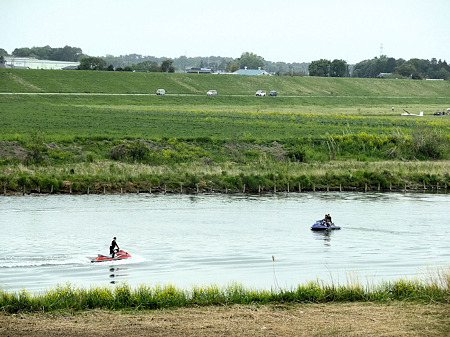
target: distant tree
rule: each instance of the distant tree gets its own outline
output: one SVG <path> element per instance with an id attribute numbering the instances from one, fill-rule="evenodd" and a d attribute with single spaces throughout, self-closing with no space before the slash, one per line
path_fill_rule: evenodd
<path id="1" fill-rule="evenodd" d="M 110 64 L 109 66 L 108 64 L 107 71 L 114 71 L 114 67 Z"/>
<path id="2" fill-rule="evenodd" d="M 105 70 L 106 66 L 106 61 L 103 59 L 99 57 L 85 57 L 80 60 L 79 70 Z"/>
<path id="3" fill-rule="evenodd" d="M 402 76 L 409 77 L 413 77 L 417 75 L 417 70 L 413 63 L 405 62 L 400 66 L 396 68 L 396 73 L 397 73 Z"/>
<path id="4" fill-rule="evenodd" d="M 0 64 L 5 64 L 6 62 L 6 61 L 3 55 L 0 55 Z"/>
<path id="5" fill-rule="evenodd" d="M 173 65 L 178 67 L 180 69 L 184 71 L 185 71 L 188 63 L 188 59 L 187 57 L 183 55 L 174 60 L 174 61 Z"/>
<path id="6" fill-rule="evenodd" d="M 0 49 L 0 56 L 8 56 L 9 55 L 7 51 L 5 49 L 1 48 Z"/>
<path id="7" fill-rule="evenodd" d="M 81 48 L 73 47 L 66 45 L 65 47 L 61 48 L 52 48 L 51 52 L 48 59 L 52 60 L 67 61 L 75 62 L 79 60 L 82 56 L 83 54 Z"/>
<path id="8" fill-rule="evenodd" d="M 332 61 L 330 65 L 330 76 L 333 77 L 346 77 L 347 75 L 347 62 L 343 60 L 338 60 L 336 59 Z"/>
<path id="9" fill-rule="evenodd" d="M 264 58 L 253 53 L 248 52 L 244 52 L 241 56 L 239 60 L 239 65 L 240 69 L 244 69 L 246 67 L 249 69 L 254 69 L 263 68 L 265 64 Z"/>
<path id="10" fill-rule="evenodd" d="M 161 65 L 161 71 L 164 72 L 171 72 L 171 73 L 175 72 L 175 69 L 173 65 L 173 60 L 171 59 L 167 59 L 163 61 Z"/>
<path id="11" fill-rule="evenodd" d="M 62 48 L 53 48 L 47 45 L 43 47 L 21 48 L 16 48 L 13 52 L 13 56 L 20 57 L 33 57 L 39 59 L 43 59 L 63 61 L 69 61 L 76 62 L 83 56 L 81 48 L 66 46 Z"/>
<path id="12" fill-rule="evenodd" d="M 311 76 L 328 77 L 330 73 L 331 61 L 324 59 L 319 59 L 321 60 L 312 61 L 310 65 L 309 66 L 309 75 Z"/>
<path id="13" fill-rule="evenodd" d="M 450 79 L 450 72 L 443 67 L 437 72 L 437 73 L 435 78 L 447 80 Z"/>
<path id="14" fill-rule="evenodd" d="M 17 48 L 13 50 L 12 55 L 16 57 L 28 57 L 31 53 L 31 52 L 30 48 L 24 47 L 22 48 Z"/>
<path id="15" fill-rule="evenodd" d="M 353 67 L 352 77 L 373 78 L 379 76 L 380 73 L 394 73 L 396 68 L 405 62 L 403 59 L 388 58 L 387 56 L 383 55 L 382 56 L 374 58 L 370 60 L 365 60 L 358 63 Z"/>
<path id="16" fill-rule="evenodd" d="M 235 60 L 236 61 L 231 61 L 227 64 L 226 71 L 230 72 L 234 72 L 238 70 L 239 70 L 239 61 Z"/>

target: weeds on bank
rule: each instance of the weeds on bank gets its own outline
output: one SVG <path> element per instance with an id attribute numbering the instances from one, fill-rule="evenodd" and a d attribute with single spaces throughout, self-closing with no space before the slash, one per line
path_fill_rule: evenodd
<path id="1" fill-rule="evenodd" d="M 112 310 L 129 309 L 154 309 L 175 307 L 240 304 L 316 303 L 341 302 L 375 302 L 388 303 L 392 301 L 403 301 L 423 303 L 450 303 L 450 274 L 446 271 L 440 271 L 437 275 L 423 282 L 403 279 L 365 287 L 359 284 L 340 285 L 328 284 L 318 281 L 310 282 L 291 289 L 264 290 L 247 288 L 237 283 L 232 283 L 227 286 L 221 287 L 216 285 L 202 286 L 194 286 L 190 289 L 182 289 L 170 284 L 165 286 L 157 285 L 152 286 L 142 285 L 134 289 L 125 284 L 112 287 L 106 287 L 77 288 L 70 285 L 60 286 L 46 292 L 32 295 L 25 291 L 10 293 L 6 291 L 0 290 L 0 310 L 7 313 L 67 310 L 82 310 L 99 308 Z"/>

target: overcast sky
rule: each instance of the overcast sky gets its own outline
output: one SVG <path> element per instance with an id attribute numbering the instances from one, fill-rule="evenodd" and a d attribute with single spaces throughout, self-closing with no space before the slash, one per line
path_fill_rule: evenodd
<path id="1" fill-rule="evenodd" d="M 189 57 L 202 56 L 224 56 L 236 58 L 246 51 L 256 53 L 268 61 L 307 62 L 323 58 L 331 60 L 340 59 L 353 63 L 379 56 L 381 52 L 390 57 L 409 59 L 414 58 L 430 59 L 434 57 L 450 62 L 450 0 L 251 0 L 230 0 L 220 1 L 186 0 L 0 0 L 1 21 L 0 47 L 11 53 L 16 48 L 49 45 L 54 48 L 67 45 L 81 48 L 84 53 L 93 56 L 136 54 L 175 58 L 184 55 Z"/>

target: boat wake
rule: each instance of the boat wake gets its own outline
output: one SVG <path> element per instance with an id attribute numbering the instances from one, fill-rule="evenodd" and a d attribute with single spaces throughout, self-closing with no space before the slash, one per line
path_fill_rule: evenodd
<path id="1" fill-rule="evenodd" d="M 90 258 L 82 256 L 58 255 L 54 256 L 14 256 L 4 257 L 0 258 L 0 268 L 11 268 L 34 267 L 56 266 L 65 265 L 84 265 L 90 263 Z"/>
<path id="2" fill-rule="evenodd" d="M 65 266 L 72 265 L 74 266 L 91 265 L 92 256 L 73 256 L 65 254 L 64 255 L 42 256 L 8 256 L 0 257 L 0 268 L 17 268 L 38 267 Z M 124 260 L 104 262 L 107 264 L 118 265 L 125 264 L 134 264 L 144 262 L 145 258 L 139 255 L 133 255 L 132 257 Z"/>

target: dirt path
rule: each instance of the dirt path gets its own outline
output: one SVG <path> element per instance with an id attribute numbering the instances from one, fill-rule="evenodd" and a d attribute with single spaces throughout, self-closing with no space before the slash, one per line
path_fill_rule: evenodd
<path id="1" fill-rule="evenodd" d="M 223 336 L 403 336 L 450 336 L 450 306 L 445 304 L 433 305 L 404 304 L 398 303 L 387 305 L 364 303 L 352 303 L 348 304 L 319 304 L 276 306 L 240 306 L 185 308 L 168 310 L 129 312 L 117 312 L 97 310 L 72 314 L 68 313 L 0 315 L 0 336 L 109 336 L 194 336 L 198 337 Z"/>

